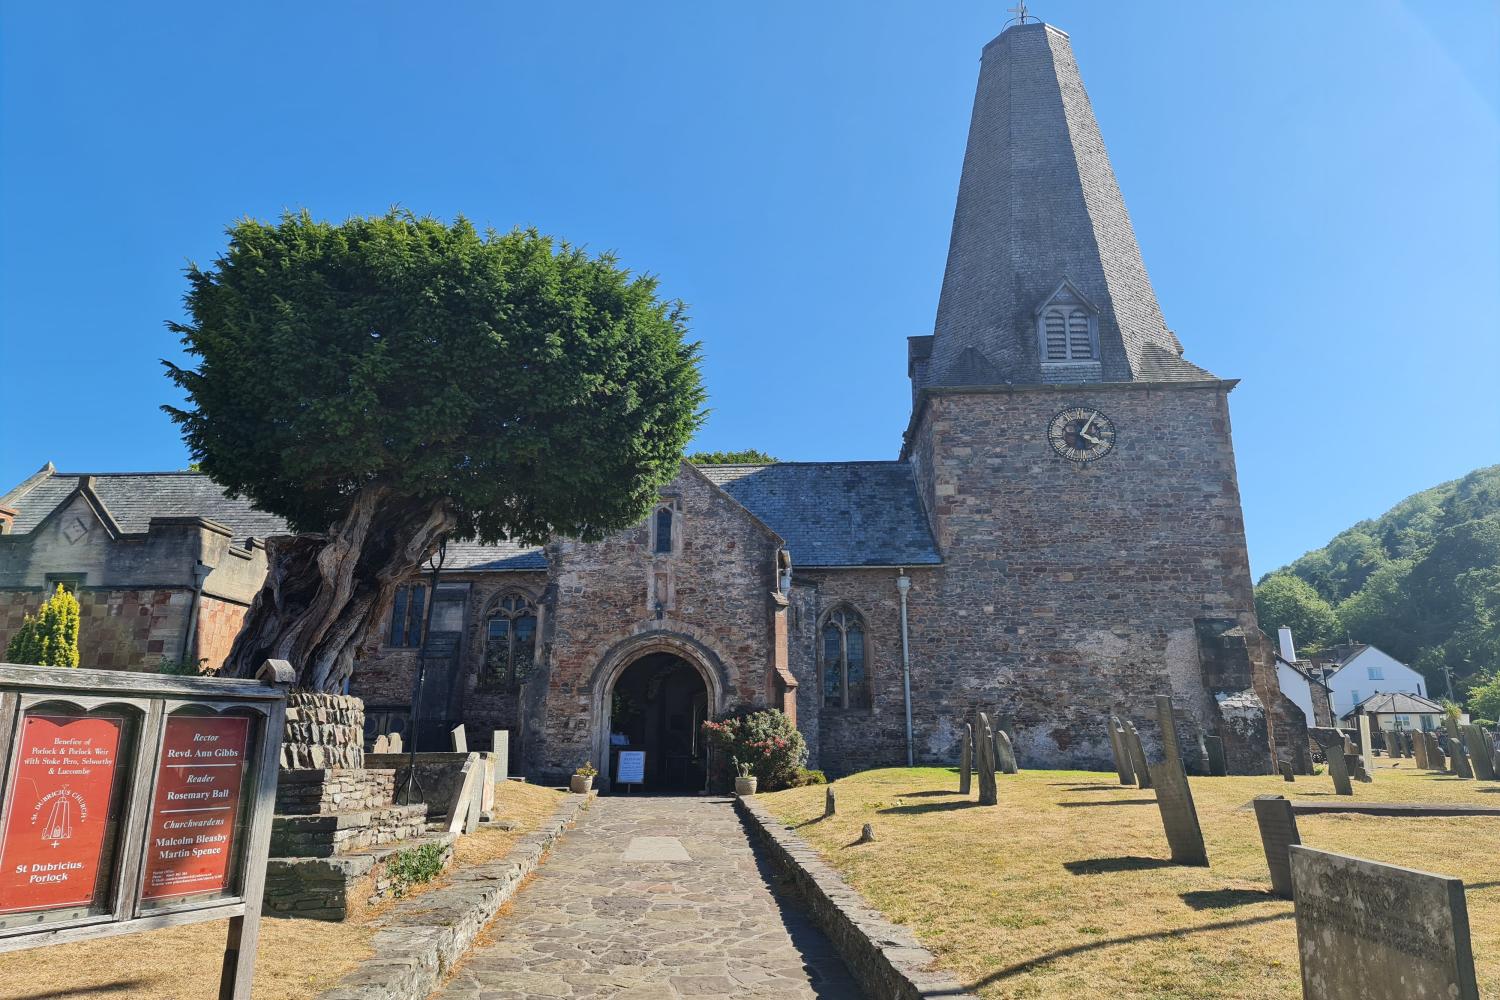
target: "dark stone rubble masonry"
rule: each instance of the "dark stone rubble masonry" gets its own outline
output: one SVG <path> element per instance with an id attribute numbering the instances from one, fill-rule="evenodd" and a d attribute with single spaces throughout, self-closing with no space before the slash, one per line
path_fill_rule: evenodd
<path id="1" fill-rule="evenodd" d="M 397 859 L 428 844 L 441 845 L 440 867 L 446 869 L 452 860 L 456 834 L 443 832 L 410 837 L 402 842 L 365 848 L 329 857 L 269 858 L 267 868 L 263 912 L 287 917 L 340 921 L 356 915 L 372 904 L 395 896 L 397 885 L 390 868 Z"/>
<path id="2" fill-rule="evenodd" d="M 1205 616 L 1254 622 L 1252 588 L 1231 442 L 1226 382 L 1184 384 L 1092 384 L 929 391 L 919 405 L 904 452 L 913 463 L 945 564 L 934 575 L 929 613 L 913 615 L 914 711 L 920 759 L 935 763 L 956 760 L 959 722 L 977 707 L 997 707 L 1015 720 L 1016 751 L 1022 766 L 1110 766 L 1106 720 L 1113 705 L 1143 719 L 1152 713 L 1154 695 L 1169 694 L 1181 713 L 1184 739 L 1215 728 L 1216 713 L 1199 658 L 1194 621 Z M 1074 405 L 1095 408 L 1110 417 L 1119 435 L 1112 453 L 1082 466 L 1055 455 L 1046 437 L 1054 414 Z M 918 663 L 930 670 L 923 683 L 914 682 Z"/>
<path id="3" fill-rule="evenodd" d="M 523 837 L 503 861 L 453 871 L 449 885 L 400 901 L 374 921 L 373 957 L 364 961 L 333 988 L 319 995 L 318 1000 L 425 1000 L 464 955 L 480 931 L 514 895 L 523 880 L 541 863 L 547 851 L 587 806 L 592 796 L 568 796 L 538 830 Z"/>
<path id="4" fill-rule="evenodd" d="M 817 852 L 751 797 L 737 797 L 736 806 L 754 839 L 762 845 L 783 889 L 793 896 L 830 940 L 867 995 L 887 1000 L 921 1000 L 928 997 L 973 998 L 951 975 L 933 968 L 936 960 L 908 928 L 892 924 L 818 856 Z"/>

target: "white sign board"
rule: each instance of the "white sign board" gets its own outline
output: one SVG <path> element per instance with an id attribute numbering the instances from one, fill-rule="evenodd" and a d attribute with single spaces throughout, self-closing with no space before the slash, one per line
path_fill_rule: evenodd
<path id="1" fill-rule="evenodd" d="M 644 773 L 645 751 L 621 751 L 618 756 L 616 782 L 620 784 L 642 784 L 644 780 Z"/>

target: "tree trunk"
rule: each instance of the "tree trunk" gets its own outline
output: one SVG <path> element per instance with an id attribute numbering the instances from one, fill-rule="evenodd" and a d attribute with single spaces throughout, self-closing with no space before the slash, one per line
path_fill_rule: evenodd
<path id="1" fill-rule="evenodd" d="M 393 602 L 395 591 L 434 551 L 455 522 L 445 500 L 419 500 L 393 495 L 387 486 L 371 485 L 357 493 L 346 516 L 327 534 L 277 536 L 267 539 L 268 576 L 246 617 L 222 671 L 227 676 L 252 676 L 266 658 L 286 659 L 296 671 L 298 688 L 337 693 L 352 675 L 357 654 L 378 631 Z"/>

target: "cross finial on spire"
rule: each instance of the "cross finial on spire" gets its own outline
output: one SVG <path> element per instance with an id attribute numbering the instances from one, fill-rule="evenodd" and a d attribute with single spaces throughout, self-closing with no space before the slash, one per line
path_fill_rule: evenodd
<path id="1" fill-rule="evenodd" d="M 1029 15 L 1026 5 L 1025 0 L 1017 0 L 1016 6 L 1008 9 L 1008 12 L 1017 15 L 1011 20 L 1023 25 L 1027 22 Z"/>

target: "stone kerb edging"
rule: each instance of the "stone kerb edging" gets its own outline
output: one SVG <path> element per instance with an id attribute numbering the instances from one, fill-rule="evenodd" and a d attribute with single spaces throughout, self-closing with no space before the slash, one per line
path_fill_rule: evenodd
<path id="1" fill-rule="evenodd" d="M 450 885 L 402 900 L 374 922 L 373 954 L 332 988 L 320 994 L 316 1000 L 423 1000 L 436 990 L 487 923 L 515 893 L 523 880 L 538 867 L 543 856 L 586 807 L 593 796 L 569 795 L 540 828 L 522 838 L 502 861 L 450 871 Z"/>
<path id="2" fill-rule="evenodd" d="M 742 819 L 765 848 L 772 866 L 818 927 L 828 936 L 860 986 L 869 996 L 899 1000 L 927 998 L 950 1000 L 976 999 L 947 973 L 932 969 L 936 958 L 919 944 L 910 930 L 891 923 L 859 894 L 798 835 L 789 829 L 751 797 L 736 797 L 736 807 Z"/>

